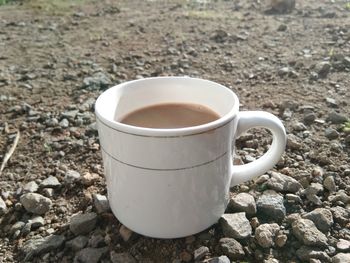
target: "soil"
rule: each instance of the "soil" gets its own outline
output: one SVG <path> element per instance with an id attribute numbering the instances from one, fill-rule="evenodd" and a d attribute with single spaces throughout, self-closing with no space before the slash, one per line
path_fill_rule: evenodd
<path id="1" fill-rule="evenodd" d="M 296 147 L 289 143 L 283 157 L 274 170 L 295 178 L 306 188 L 312 183 L 322 182 L 326 176 L 334 176 L 337 191 L 344 190 L 345 194 L 350 195 L 349 154 L 350 135 L 344 127 L 344 121 L 334 122 L 329 116 L 333 111 L 349 120 L 350 112 L 350 9 L 347 1 L 298 1 L 291 13 L 263 12 L 267 9 L 265 1 L 159 1 L 122 0 L 118 1 L 83 1 L 73 7 L 62 10 L 47 10 L 25 4 L 16 3 L 0 7 L 0 161 L 12 145 L 16 130 L 20 131 L 19 143 L 0 177 L 0 193 L 8 209 L 0 218 L 0 262 L 22 262 L 24 257 L 21 248 L 25 242 L 37 235 L 45 237 L 51 234 L 64 235 L 67 241 L 75 237 L 69 230 L 70 217 L 75 213 L 93 211 L 92 193 L 107 194 L 97 133 L 93 126 L 94 122 L 93 102 L 106 87 L 129 80 L 145 77 L 171 75 L 185 75 L 213 80 L 234 90 L 239 96 L 242 110 L 264 110 L 279 116 L 283 121 L 289 135 L 296 136 L 300 145 Z M 224 236 L 220 223 L 193 237 L 173 240 L 160 240 L 135 235 L 125 243 L 119 232 L 120 222 L 110 213 L 100 214 L 94 234 L 101 233 L 108 250 L 101 257 L 101 262 L 110 262 L 110 252 L 128 252 L 139 262 L 170 262 L 193 261 L 193 251 L 202 246 L 208 246 L 209 252 L 201 261 L 225 254 L 219 247 L 219 239 Z M 52 174 L 62 184 L 54 189 L 51 196 L 42 189 L 37 192 L 50 197 L 53 207 L 44 215 L 45 225 L 29 233 L 13 237 L 8 228 L 18 221 L 26 221 L 30 216 L 22 206 L 19 199 L 26 183 L 34 181 L 39 184 Z M 253 236 L 240 242 L 244 248 L 244 262 L 262 262 L 272 257 L 282 262 L 302 262 L 295 253 L 300 246 L 285 219 L 281 224 L 287 233 L 288 241 L 282 248 L 274 247 L 270 249 L 259 247 Z M 239 155 L 243 161 L 249 161 L 249 157 L 257 157 L 265 151 L 271 139 L 265 131 L 255 130 L 253 138 L 244 138 L 238 141 Z M 325 189 L 319 196 L 322 202 L 317 206 L 300 193 L 302 203 L 295 205 L 286 205 L 287 214 L 309 212 L 318 207 L 330 208 L 337 205 L 349 209 L 349 203 L 332 203 L 327 198 L 331 193 Z M 76 252 L 62 245 L 52 250 L 34 256 L 30 262 L 73 262 Z M 328 234 L 329 240 L 350 239 L 349 222 L 335 222 Z M 230 189 L 233 196 L 240 192 L 248 192 L 256 198 L 265 190 L 265 186 L 254 181 Z M 96 88 L 83 83 L 85 79 L 99 72 L 108 77 L 109 83 Z M 70 186 L 63 182 L 67 170 L 75 170 L 88 179 Z M 331 257 L 339 252 L 330 240 L 329 245 L 337 251 L 326 252 Z M 78 110 L 77 116 L 67 116 L 64 112 Z M 274 223 L 256 214 L 261 222 Z M 308 121 L 306 115 L 311 113 L 316 120 Z M 68 128 L 62 122 L 63 118 L 69 120 Z M 333 136 L 327 134 L 327 129 L 334 129 Z M 88 178 L 95 174 L 99 175 L 95 180 Z"/>

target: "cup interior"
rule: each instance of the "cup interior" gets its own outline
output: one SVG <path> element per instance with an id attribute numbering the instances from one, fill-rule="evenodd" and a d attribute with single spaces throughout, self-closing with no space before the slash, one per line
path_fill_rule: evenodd
<path id="1" fill-rule="evenodd" d="M 237 96 L 229 89 L 224 86 L 214 82 L 206 80 L 186 77 L 159 77 L 155 78 L 150 78 L 132 81 L 121 84 L 111 88 L 104 92 L 98 99 L 96 103 L 96 109 L 97 113 L 107 120 L 113 122 L 117 122 L 126 115 L 131 112 L 141 108 L 157 104 L 172 103 L 189 103 L 200 104 L 208 107 L 220 115 L 220 119 L 228 115 L 238 111 L 239 102 Z"/>

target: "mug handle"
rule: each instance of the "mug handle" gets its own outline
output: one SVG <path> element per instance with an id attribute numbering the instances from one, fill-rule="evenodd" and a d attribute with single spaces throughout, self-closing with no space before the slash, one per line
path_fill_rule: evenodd
<path id="1" fill-rule="evenodd" d="M 274 115 L 270 113 L 262 111 L 244 111 L 238 113 L 238 121 L 236 133 L 236 139 L 243 133 L 252 128 L 257 128 L 257 127 L 269 129 L 273 136 L 273 141 L 268 151 L 262 156 L 253 162 L 241 165 L 232 165 L 231 187 L 238 184 L 245 182 L 263 174 L 273 167 L 279 160 L 285 149 L 287 138 L 285 129 L 281 121 Z"/>

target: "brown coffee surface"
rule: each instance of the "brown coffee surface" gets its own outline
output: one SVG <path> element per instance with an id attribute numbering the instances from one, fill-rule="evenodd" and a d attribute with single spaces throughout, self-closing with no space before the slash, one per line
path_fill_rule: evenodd
<path id="1" fill-rule="evenodd" d="M 118 121 L 125 124 L 141 127 L 152 128 L 164 128 L 162 129 L 181 128 L 201 125 L 207 123 L 214 121 L 220 118 L 218 114 L 209 108 L 205 106 L 199 104 L 185 103 L 167 103 L 163 104 L 159 104 L 153 105 L 138 109 L 128 114 Z"/>

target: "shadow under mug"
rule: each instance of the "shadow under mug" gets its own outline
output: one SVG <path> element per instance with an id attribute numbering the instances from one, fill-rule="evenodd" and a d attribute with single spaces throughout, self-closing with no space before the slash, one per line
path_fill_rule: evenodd
<path id="1" fill-rule="evenodd" d="M 136 232 L 146 236 L 160 238 L 178 238 L 198 233 L 215 224 L 224 213 L 229 200 L 229 187 L 249 180 L 266 172 L 277 163 L 284 151 L 286 143 L 286 133 L 283 125 L 277 117 L 269 113 L 261 111 L 247 111 L 239 112 L 239 100 L 233 91 L 217 83 L 207 80 L 185 77 L 157 77 L 131 81 L 112 87 L 101 94 L 95 103 L 95 109 L 110 206 L 112 211 L 121 223 Z M 221 117 L 213 122 L 191 127 L 171 129 L 156 129 L 131 126 L 115 121 L 139 108 L 161 103 L 194 103 L 204 105 L 218 113 Z M 250 163 L 242 165 L 233 165 L 233 159 L 235 139 L 252 127 L 262 127 L 270 130 L 273 136 L 273 141 L 268 151 L 258 159 Z"/>

